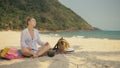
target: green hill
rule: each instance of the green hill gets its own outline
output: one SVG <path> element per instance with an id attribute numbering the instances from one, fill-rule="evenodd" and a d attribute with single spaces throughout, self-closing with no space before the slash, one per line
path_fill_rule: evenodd
<path id="1" fill-rule="evenodd" d="M 6 29 L 15 30 L 20 30 L 25 28 L 26 26 L 26 19 L 28 16 L 33 17 L 37 20 L 37 24 L 36 28 L 40 30 L 90 30 L 94 28 L 86 22 L 86 21 L 76 14 L 70 9 L 61 4 L 58 0 L 0 0 L 0 30 Z"/>

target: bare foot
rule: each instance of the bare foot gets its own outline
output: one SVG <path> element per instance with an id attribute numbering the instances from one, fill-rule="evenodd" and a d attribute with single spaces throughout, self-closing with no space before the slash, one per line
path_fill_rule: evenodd
<path id="1" fill-rule="evenodd" d="M 37 58 L 39 56 L 37 54 L 33 54 L 33 58 Z"/>

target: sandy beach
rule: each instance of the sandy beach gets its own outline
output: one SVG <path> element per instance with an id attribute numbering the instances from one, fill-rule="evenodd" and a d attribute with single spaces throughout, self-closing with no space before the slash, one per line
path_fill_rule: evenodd
<path id="1" fill-rule="evenodd" d="M 10 60 L 6 60 L 0 59 L 0 68 L 33 68 L 120 68 L 120 40 L 105 39 L 89 38 L 73 37 L 67 38 L 69 37 L 65 37 L 65 38 L 69 43 L 71 47 L 75 49 L 75 52 L 73 52 L 69 54 L 60 54 L 56 55 L 53 57 L 52 58 L 45 56 L 33 59 L 34 58 L 26 58 Z M 0 34 L 0 49 L 2 49 L 6 47 L 13 47 L 20 48 L 20 34 L 22 34 L 18 31 L 19 32 L 11 31 L 1 31 Z M 52 37 L 54 36 L 52 36 L 40 34 L 41 40 L 49 42 L 52 48 L 55 44 L 56 44 L 59 38 L 62 38 L 58 36 Z"/>

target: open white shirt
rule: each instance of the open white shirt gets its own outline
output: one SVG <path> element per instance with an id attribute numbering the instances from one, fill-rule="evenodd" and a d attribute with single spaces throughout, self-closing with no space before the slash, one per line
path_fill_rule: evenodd
<path id="1" fill-rule="evenodd" d="M 34 29 L 34 36 L 33 41 L 30 34 L 28 30 L 28 28 L 27 28 L 23 30 L 21 34 L 21 48 L 31 47 L 34 51 L 37 51 L 38 49 L 36 44 L 38 43 L 38 44 L 42 46 L 45 45 L 45 42 L 42 42 L 39 36 L 39 33 L 37 29 Z"/>

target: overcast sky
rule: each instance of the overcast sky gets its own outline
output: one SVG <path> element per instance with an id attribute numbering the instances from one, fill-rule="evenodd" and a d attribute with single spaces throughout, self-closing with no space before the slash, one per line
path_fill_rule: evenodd
<path id="1" fill-rule="evenodd" d="M 95 27 L 97 27 L 104 30 L 120 30 L 120 0 L 58 0 L 67 7 L 71 9 L 80 16 L 84 19 L 90 24 Z"/>

